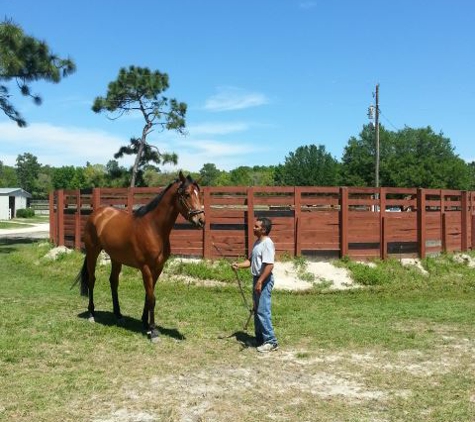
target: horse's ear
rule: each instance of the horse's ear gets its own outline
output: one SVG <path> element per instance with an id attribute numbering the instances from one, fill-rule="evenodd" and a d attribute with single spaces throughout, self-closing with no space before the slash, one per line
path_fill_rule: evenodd
<path id="1" fill-rule="evenodd" d="M 181 170 L 179 172 L 179 178 L 182 183 L 186 181 L 184 180 L 186 180 L 184 175 L 183 174 Z"/>

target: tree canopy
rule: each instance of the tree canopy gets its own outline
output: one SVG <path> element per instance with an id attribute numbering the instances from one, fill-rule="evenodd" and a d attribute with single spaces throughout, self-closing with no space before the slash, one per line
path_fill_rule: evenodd
<path id="1" fill-rule="evenodd" d="M 199 171 L 200 175 L 201 183 L 204 186 L 217 186 L 219 177 L 222 172 L 218 169 L 214 163 L 205 163 Z"/>
<path id="2" fill-rule="evenodd" d="M 18 180 L 22 188 L 24 189 L 33 195 L 36 195 L 37 187 L 37 182 L 39 173 L 41 166 L 37 161 L 37 157 L 29 153 L 25 153 L 18 156 L 16 160 L 16 168 Z"/>
<path id="3" fill-rule="evenodd" d="M 136 185 L 139 169 L 144 167 L 150 160 L 156 163 L 177 163 L 178 157 L 173 153 L 162 153 L 159 148 L 148 143 L 147 138 L 156 127 L 161 131 L 168 130 L 174 130 L 180 133 L 184 133 L 186 123 L 185 118 L 187 107 L 186 103 L 180 102 L 173 98 L 169 99 L 161 94 L 169 88 L 169 79 L 167 74 L 141 67 L 129 66 L 129 69 L 121 68 L 117 79 L 109 83 L 106 97 L 96 97 L 93 104 L 92 109 L 95 113 L 106 112 L 112 113 L 113 118 L 118 118 L 125 113 L 140 112 L 144 120 L 144 124 L 140 138 L 131 138 L 129 146 L 122 147 L 116 155 L 116 158 L 126 154 L 132 154 L 137 155 L 132 169 L 131 187 Z M 152 154 L 152 147 L 157 151 Z"/>
<path id="4" fill-rule="evenodd" d="M 455 154 L 449 138 L 444 137 L 442 133 L 436 135 L 430 127 L 413 129 L 408 127 L 396 132 L 391 132 L 380 126 L 380 186 L 461 189 L 470 189 L 473 184 L 470 170 L 467 164 Z M 369 126 L 364 126 L 358 138 L 352 137 L 346 146 L 342 160 L 342 183 L 351 186 L 374 186 L 375 174 L 375 153 L 374 130 Z"/>
<path id="5" fill-rule="evenodd" d="M 11 21 L 6 20 L 0 24 L 0 109 L 12 120 L 16 122 L 19 127 L 26 127 L 26 121 L 10 100 L 12 95 L 8 86 L 4 83 L 15 82 L 23 96 L 31 97 L 34 103 L 39 105 L 43 102 L 38 94 L 32 94 L 30 84 L 39 80 L 56 83 L 60 82 L 62 78 L 72 74 L 77 68 L 71 59 L 64 59 L 50 52 L 49 46 L 44 42 L 25 34 L 22 28 Z"/>
<path id="6" fill-rule="evenodd" d="M 350 138 L 344 150 L 341 172 L 342 178 L 342 184 L 349 186 L 375 186 L 375 160 L 376 154 L 374 129 L 369 125 L 365 125 L 360 133 L 358 138 L 354 137 Z M 380 141 L 380 184 L 382 186 L 386 185 L 387 180 L 381 176 L 385 171 L 385 160 L 381 159 L 387 156 L 386 150 L 390 148 L 391 142 L 390 138 L 391 134 L 381 125 L 379 137 Z"/>
<path id="7" fill-rule="evenodd" d="M 296 186 L 336 186 L 339 182 L 339 162 L 326 151 L 325 146 L 321 145 L 317 146 L 313 144 L 304 146 L 298 147 L 295 152 L 291 152 L 285 158 L 284 164 L 277 167 L 275 171 L 275 181 L 276 185 Z"/>
<path id="8" fill-rule="evenodd" d="M 9 187 L 14 187 L 19 185 L 17 174 L 14 168 L 4 165 L 2 161 L 0 161 L 0 187 L 6 188 Z"/>

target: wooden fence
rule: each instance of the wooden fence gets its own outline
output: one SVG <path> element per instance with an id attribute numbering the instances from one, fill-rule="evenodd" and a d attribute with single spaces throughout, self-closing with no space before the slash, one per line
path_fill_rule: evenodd
<path id="1" fill-rule="evenodd" d="M 301 187 L 202 187 L 202 192 L 206 223 L 204 230 L 196 229 L 179 215 L 171 235 L 172 253 L 176 255 L 203 257 L 212 259 L 220 256 L 214 245 L 229 257 L 248 256 L 254 241 L 252 230 L 254 219 L 259 216 L 269 217 L 273 223 L 271 236 L 276 245 L 277 254 L 300 255 L 318 257 L 339 257 L 348 256 L 356 259 L 385 258 L 389 256 L 406 256 L 421 257 L 442 252 L 465 251 L 472 248 L 475 192 L 464 191 L 405 188 Z M 136 188 L 116 189 L 97 188 L 89 190 L 61 190 L 50 193 L 50 240 L 56 245 L 64 245 L 78 249 L 83 248 L 82 235 L 86 219 L 93 210 L 101 206 L 110 205 L 130 211 L 148 202 L 160 192 L 161 188 Z"/>

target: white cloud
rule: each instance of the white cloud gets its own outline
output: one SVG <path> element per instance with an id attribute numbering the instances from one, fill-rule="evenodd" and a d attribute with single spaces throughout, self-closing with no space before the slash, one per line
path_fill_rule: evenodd
<path id="1" fill-rule="evenodd" d="M 263 105 L 270 102 L 264 94 L 253 92 L 248 92 L 239 88 L 233 87 L 219 87 L 217 90 L 217 94 L 210 97 L 206 102 L 204 108 L 210 111 L 226 111 L 243 109 Z"/>
<path id="2" fill-rule="evenodd" d="M 0 159 L 5 165 L 15 166 L 17 156 L 24 153 L 30 153 L 36 156 L 40 164 L 56 167 L 73 165 L 78 166 L 85 166 L 86 162 L 93 164 L 106 164 L 124 143 L 124 138 L 115 136 L 104 131 L 74 127 L 55 126 L 47 123 L 33 123 L 25 128 L 19 128 L 10 122 L 0 124 Z M 263 150 L 260 143 L 251 143 L 237 139 L 222 141 L 213 138 L 220 135 L 245 131 L 249 126 L 245 123 L 204 123 L 190 128 L 190 135 L 185 137 L 170 132 L 165 136 L 153 136 L 148 140 L 153 144 L 158 146 L 162 152 L 176 152 L 179 158 L 178 166 L 165 165 L 163 171 L 174 171 L 181 168 L 193 171 L 199 171 L 205 163 L 213 163 L 222 170 L 230 170 L 246 163 L 249 155 Z M 128 157 L 120 160 L 120 164 L 126 166 L 132 165 L 134 157 Z"/>
<path id="3" fill-rule="evenodd" d="M 301 1 L 299 5 L 300 8 L 306 10 L 313 8 L 317 6 L 317 2 L 315 1 Z"/>
<path id="4" fill-rule="evenodd" d="M 6 165 L 15 165 L 16 157 L 20 154 L 27 152 L 36 156 L 40 164 L 58 167 L 65 165 L 71 165 L 84 166 L 88 160 L 91 164 L 104 163 L 110 160 L 124 142 L 123 138 L 116 137 L 103 131 L 72 127 L 55 126 L 47 123 L 33 123 L 25 128 L 19 128 L 10 122 L 0 124 L 0 158 Z"/>
<path id="5" fill-rule="evenodd" d="M 167 143 L 161 142 L 162 151 L 172 151 L 178 154 L 178 166 L 168 165 L 163 167 L 163 171 L 177 171 L 180 169 L 184 169 L 192 171 L 199 171 L 205 163 L 214 163 L 220 170 L 231 170 L 248 162 L 249 155 L 253 155 L 257 152 L 264 151 L 261 143 L 251 143 L 235 139 L 228 141 L 220 141 L 215 139 L 194 137 L 193 136 L 181 137 L 177 136 L 172 139 L 168 139 Z"/>
<path id="6" fill-rule="evenodd" d="M 249 129 L 249 124 L 245 123 L 205 123 L 194 125 L 189 126 L 188 131 L 191 136 L 204 135 L 225 135 L 227 134 L 245 131 Z"/>
<path id="7" fill-rule="evenodd" d="M 256 148 L 244 143 L 233 141 L 230 145 L 230 143 L 221 142 L 213 140 L 191 139 L 186 139 L 188 140 L 179 142 L 185 151 L 193 152 L 193 156 L 199 155 L 209 157 L 207 161 L 225 156 L 231 156 L 248 154 L 251 152 L 256 151 Z M 179 149 L 177 151 L 179 154 Z"/>

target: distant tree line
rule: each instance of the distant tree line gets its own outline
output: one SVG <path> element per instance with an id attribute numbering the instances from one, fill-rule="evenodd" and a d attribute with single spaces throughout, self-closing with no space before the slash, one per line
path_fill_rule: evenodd
<path id="1" fill-rule="evenodd" d="M 283 163 L 269 166 L 241 166 L 229 171 L 221 170 L 213 163 L 205 163 L 198 172 L 188 172 L 204 186 L 375 186 L 375 155 L 374 130 L 369 126 L 364 126 L 358 137 L 350 137 L 340 161 L 327 152 L 325 146 L 312 144 L 300 146 L 286 156 Z M 456 154 L 450 140 L 441 133 L 434 133 L 430 127 L 414 129 L 408 127 L 393 133 L 380 126 L 380 186 L 475 190 L 475 163 L 467 163 Z M 0 160 L 0 187 L 20 187 L 31 193 L 34 198 L 47 198 L 50 191 L 60 189 L 76 189 L 96 187 L 130 187 L 132 168 L 123 167 L 115 160 L 111 160 L 105 165 L 88 163 L 83 167 L 68 166 L 54 167 L 40 164 L 35 156 L 30 153 L 18 155 L 15 166 L 6 166 Z M 138 168 L 135 186 L 165 186 L 177 177 L 175 173 L 161 172 L 156 166 L 145 165 Z"/>

